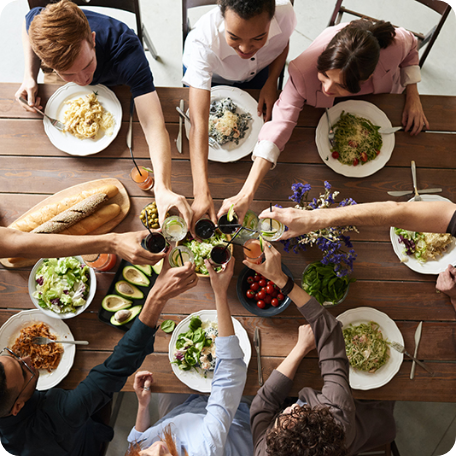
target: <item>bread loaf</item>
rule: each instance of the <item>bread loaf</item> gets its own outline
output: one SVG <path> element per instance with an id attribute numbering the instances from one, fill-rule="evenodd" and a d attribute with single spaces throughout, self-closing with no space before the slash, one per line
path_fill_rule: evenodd
<path id="1" fill-rule="evenodd" d="M 119 191 L 116 185 L 105 185 L 87 190 L 73 196 L 64 198 L 58 202 L 49 204 L 29 214 L 22 219 L 12 223 L 9 227 L 15 229 L 25 232 L 30 232 L 59 214 L 85 199 L 97 193 L 102 193 L 106 194 L 108 198 L 114 197 Z"/>
<path id="2" fill-rule="evenodd" d="M 110 204 L 100 208 L 93 214 L 85 218 L 73 226 L 66 229 L 59 234 L 72 235 L 84 235 L 89 233 L 95 230 L 106 223 L 115 218 L 120 212 L 120 206 L 116 204 Z"/>

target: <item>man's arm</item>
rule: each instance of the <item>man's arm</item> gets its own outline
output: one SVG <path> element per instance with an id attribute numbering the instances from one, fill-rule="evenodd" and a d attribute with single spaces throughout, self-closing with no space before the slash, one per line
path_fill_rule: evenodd
<path id="1" fill-rule="evenodd" d="M 324 209 L 308 211 L 292 208 L 283 209 L 274 207 L 272 213 L 264 210 L 258 218 L 267 218 L 271 217 L 285 224 L 290 229 L 283 234 L 282 239 L 285 239 L 308 233 L 311 231 L 332 226 L 343 226 L 347 225 L 364 226 L 380 226 L 389 227 L 393 226 L 415 231 L 441 233 L 445 233 L 452 217 L 456 210 L 456 204 L 449 202 L 437 202 L 402 203 L 390 202 L 366 203 L 331 209 Z"/>
<path id="2" fill-rule="evenodd" d="M 169 136 L 165 126 L 164 118 L 160 102 L 156 91 L 154 91 L 134 98 L 139 120 L 143 129 L 149 148 L 150 157 L 153 165 L 155 182 L 154 192 L 155 192 L 160 224 L 162 223 L 165 218 L 166 212 L 172 207 L 176 207 L 189 226 L 192 218 L 192 213 L 189 205 L 184 197 L 175 193 L 171 189 L 171 154 Z"/>
<path id="3" fill-rule="evenodd" d="M 189 96 L 191 125 L 189 138 L 191 166 L 193 181 L 193 187 L 194 201 L 192 205 L 193 215 L 191 230 L 194 234 L 194 224 L 207 213 L 213 222 L 217 223 L 214 207 L 208 184 L 208 124 L 210 105 L 210 91 L 207 90 L 190 87 Z"/>

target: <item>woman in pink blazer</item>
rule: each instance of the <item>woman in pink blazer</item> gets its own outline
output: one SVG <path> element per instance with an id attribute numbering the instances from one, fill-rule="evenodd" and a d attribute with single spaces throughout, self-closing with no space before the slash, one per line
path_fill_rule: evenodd
<path id="1" fill-rule="evenodd" d="M 416 84 L 421 80 L 417 44 L 414 35 L 402 28 L 395 28 L 388 22 L 381 21 L 374 23 L 365 19 L 326 28 L 309 48 L 289 64 L 289 79 L 279 99 L 274 105 L 272 121 L 265 123 L 261 131 L 252 156 L 254 163 L 245 184 L 238 195 L 225 200 L 219 213 L 226 213 L 232 204 L 241 221 L 253 199 L 254 194 L 269 169 L 274 167 L 281 152 L 290 138 L 304 104 L 322 108 L 333 106 L 335 97 L 342 97 L 375 93 L 401 93 L 406 91 L 402 122 L 405 130 L 415 135 L 429 125 L 423 111 Z"/>

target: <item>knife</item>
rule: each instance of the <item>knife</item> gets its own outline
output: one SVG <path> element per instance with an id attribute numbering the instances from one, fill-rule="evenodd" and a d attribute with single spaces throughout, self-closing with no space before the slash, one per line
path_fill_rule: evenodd
<path id="1" fill-rule="evenodd" d="M 414 193 L 413 189 L 412 191 L 388 191 L 387 193 L 392 196 L 397 196 L 395 197 L 404 196 L 410 194 L 414 194 Z M 431 193 L 436 193 L 444 191 L 440 188 L 431 188 L 433 189 L 428 189 L 418 190 L 418 193 L 422 194 Z"/>
<path id="2" fill-rule="evenodd" d="M 182 153 L 182 131 L 183 121 L 182 116 L 179 116 L 179 129 L 178 136 L 176 142 L 176 146 L 179 153 Z M 180 108 L 183 112 L 184 110 L 185 104 L 184 100 L 181 99 L 180 102 Z"/>
<path id="3" fill-rule="evenodd" d="M 335 140 L 334 139 L 335 135 L 330 121 L 329 112 L 328 108 L 325 108 L 326 118 L 327 116 L 328 128 L 328 139 L 331 146 L 332 147 L 334 148 L 335 144 Z"/>
<path id="4" fill-rule="evenodd" d="M 415 333 L 415 346 L 414 357 L 417 358 L 418 350 L 419 345 L 422 332 L 422 328 L 423 322 L 421 321 L 418 326 Z M 415 361 L 413 361 L 410 375 L 410 379 L 413 379 L 414 377 L 416 365 Z"/>
<path id="5" fill-rule="evenodd" d="M 456 134 L 456 131 L 438 131 L 426 130 L 423 132 L 428 133 L 446 134 Z"/>
<path id="6" fill-rule="evenodd" d="M 132 148 L 132 133 L 133 123 L 132 125 L 135 104 L 134 103 L 134 99 L 132 96 L 130 104 L 130 110 L 129 127 L 127 133 L 126 140 L 127 146 L 129 149 L 131 155 L 133 159 Z"/>
<path id="7" fill-rule="evenodd" d="M 399 126 L 397 127 L 383 128 L 383 127 L 379 129 L 379 133 L 382 134 L 390 134 L 395 133 L 395 132 L 400 130 L 403 129 L 403 126 Z"/>
<path id="8" fill-rule="evenodd" d="M 255 328 L 254 337 L 254 345 L 256 352 L 257 356 L 258 368 L 258 381 L 260 386 L 263 386 L 263 379 L 261 361 L 260 351 L 261 343 L 260 332 L 259 328 Z"/>

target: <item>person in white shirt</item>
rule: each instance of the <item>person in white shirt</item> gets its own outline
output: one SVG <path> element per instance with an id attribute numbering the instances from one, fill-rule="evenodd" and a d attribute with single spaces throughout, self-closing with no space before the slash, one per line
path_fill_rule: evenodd
<path id="1" fill-rule="evenodd" d="M 284 65 L 288 52 L 289 39 L 296 25 L 296 16 L 289 0 L 218 0 L 219 5 L 201 18 L 186 39 L 183 60 L 186 71 L 182 81 L 186 85 L 190 86 L 190 114 L 192 126 L 190 132 L 190 152 L 194 194 L 192 232 L 194 232 L 194 223 L 207 214 L 216 223 L 216 215 L 208 184 L 208 123 L 210 103 L 210 91 L 212 85 L 234 85 L 240 88 L 254 88 L 261 89 L 258 107 L 258 115 L 263 115 L 266 121 L 270 119 L 273 105 L 277 98 L 277 81 Z"/>

